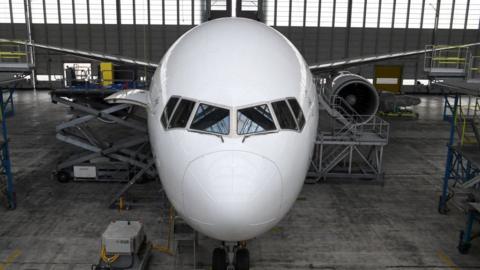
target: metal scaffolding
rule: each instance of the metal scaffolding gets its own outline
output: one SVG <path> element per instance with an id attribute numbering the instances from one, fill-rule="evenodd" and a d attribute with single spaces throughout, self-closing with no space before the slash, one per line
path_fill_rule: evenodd
<path id="1" fill-rule="evenodd" d="M 9 209 L 16 209 L 16 197 L 15 193 L 13 177 L 11 167 L 11 163 L 9 149 L 9 140 L 7 127 L 7 123 L 6 119 L 14 115 L 14 108 L 13 99 L 14 87 L 9 87 L 5 88 L 0 88 L 1 93 L 0 96 L 0 123 L 1 132 L 0 143 L 0 199 L 4 199 L 6 207 Z"/>
<path id="2" fill-rule="evenodd" d="M 328 110 L 331 120 L 331 129 L 327 130 L 319 130 L 309 171 L 307 177 L 307 183 L 317 182 L 331 178 L 364 179 L 373 180 L 383 182 L 383 147 L 388 144 L 389 130 L 389 124 L 385 121 L 377 116 L 365 115 L 358 115 L 343 98 L 337 96 L 331 106 L 324 103 L 321 105 Z M 323 96 L 320 100 L 326 100 Z M 349 107 L 348 110 L 343 109 Z"/>
<path id="3" fill-rule="evenodd" d="M 467 220 L 465 229 L 461 231 L 459 240 L 458 249 L 461 253 L 465 254 L 469 251 L 473 238 L 472 234 L 473 224 L 479 220 L 480 206 L 479 202 L 480 200 L 480 137 L 478 126 L 480 123 L 480 97 L 476 96 L 463 96 L 458 92 L 454 95 L 445 95 L 444 113 L 443 116 L 444 120 L 449 122 L 450 126 L 450 135 L 447 147 L 448 150 L 442 188 L 442 193 L 439 200 L 438 211 L 442 214 L 447 214 L 449 210 L 447 203 L 458 207 L 467 213 Z"/>
<path id="4" fill-rule="evenodd" d="M 445 121 L 448 121 L 450 125 L 450 134 L 447 146 L 448 150 L 444 176 L 443 181 L 442 193 L 439 203 L 438 211 L 443 214 L 448 212 L 447 202 L 457 193 L 465 193 L 465 188 L 477 188 L 477 181 L 476 177 L 480 171 L 480 153 L 479 155 L 480 137 L 478 126 L 480 123 L 480 97 L 470 97 L 472 96 L 462 97 L 459 93 L 452 96 L 445 95 L 444 113 L 443 117 Z"/>

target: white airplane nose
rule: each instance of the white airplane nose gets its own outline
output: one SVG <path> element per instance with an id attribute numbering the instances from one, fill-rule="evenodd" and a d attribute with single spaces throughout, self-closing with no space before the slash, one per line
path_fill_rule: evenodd
<path id="1" fill-rule="evenodd" d="M 183 197 L 186 217 L 194 228 L 207 236 L 224 241 L 241 241 L 250 239 L 268 230 L 276 224 L 281 217 L 280 215 L 282 200 L 282 180 L 279 170 L 273 162 L 259 155 L 247 152 L 237 151 L 223 151 L 209 154 L 200 157 L 191 162 L 185 172 L 183 186 Z"/>

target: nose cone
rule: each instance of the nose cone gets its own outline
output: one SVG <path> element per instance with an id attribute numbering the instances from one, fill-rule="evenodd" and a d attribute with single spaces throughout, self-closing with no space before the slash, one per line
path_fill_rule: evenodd
<path id="1" fill-rule="evenodd" d="M 281 217 L 280 213 L 282 201 L 282 179 L 279 171 L 273 162 L 261 156 L 247 152 L 235 151 L 224 151 L 208 154 L 200 157 L 191 162 L 186 170 L 183 183 L 185 215 L 195 229 L 208 236 L 222 241 L 240 241 L 250 239 L 266 231 L 275 225 Z"/>

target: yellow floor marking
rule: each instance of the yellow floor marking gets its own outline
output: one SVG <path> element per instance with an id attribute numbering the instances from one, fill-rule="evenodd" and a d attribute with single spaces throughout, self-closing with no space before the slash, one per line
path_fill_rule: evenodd
<path id="1" fill-rule="evenodd" d="M 15 259 L 21 255 L 21 251 L 19 249 L 15 249 L 6 259 L 5 263 L 0 263 L 0 270 L 6 270 L 8 266 L 10 266 L 15 260 Z"/>
<path id="2" fill-rule="evenodd" d="M 447 265 L 450 269 L 455 270 L 460 270 L 460 269 L 452 260 L 443 250 L 438 250 L 437 252 L 437 256 L 441 259 L 443 263 Z"/>

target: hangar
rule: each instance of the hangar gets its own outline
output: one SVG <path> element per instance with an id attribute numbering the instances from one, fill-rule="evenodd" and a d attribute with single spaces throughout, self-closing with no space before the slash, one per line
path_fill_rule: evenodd
<path id="1" fill-rule="evenodd" d="M 1 149 L 0 208 L 0 269 L 362 269 L 480 269 L 478 234 L 480 166 L 480 73 L 479 51 L 480 3 L 470 0 L 49 0 L 0 0 L 0 145 Z"/>

